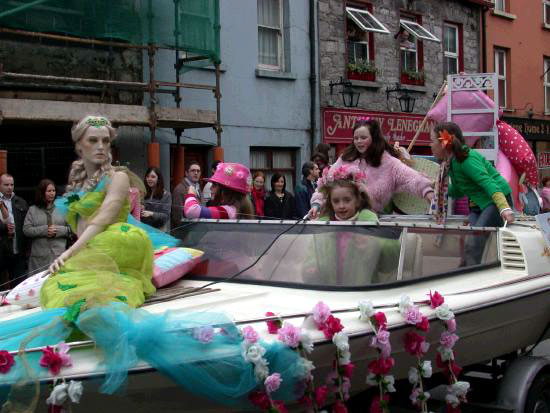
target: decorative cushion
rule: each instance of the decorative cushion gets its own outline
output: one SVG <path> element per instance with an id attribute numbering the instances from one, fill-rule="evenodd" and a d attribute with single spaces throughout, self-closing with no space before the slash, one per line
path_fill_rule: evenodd
<path id="1" fill-rule="evenodd" d="M 165 248 L 160 250 L 155 251 L 155 255 L 152 282 L 158 288 L 165 286 L 177 280 L 182 277 L 194 267 L 200 260 L 204 252 L 195 249 L 187 248 Z"/>
<path id="2" fill-rule="evenodd" d="M 34 308 L 40 306 L 40 292 L 42 285 L 49 277 L 48 271 L 46 270 L 28 278 L 19 284 L 13 289 L 10 291 L 6 297 L 8 303 L 20 306 L 23 308 Z"/>
<path id="3" fill-rule="evenodd" d="M 520 176 L 525 173 L 525 182 L 535 187 L 538 185 L 538 174 L 536 158 L 530 146 L 519 132 L 507 123 L 499 120 L 497 122 L 499 142 L 499 148 L 509 160 L 513 166 L 518 176 Z"/>

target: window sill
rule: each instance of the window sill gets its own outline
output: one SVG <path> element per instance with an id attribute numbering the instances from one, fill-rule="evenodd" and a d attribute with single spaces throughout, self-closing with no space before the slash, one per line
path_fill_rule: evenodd
<path id="1" fill-rule="evenodd" d="M 506 12 L 498 10 L 493 10 L 492 13 L 495 16 L 501 17 L 510 20 L 514 20 L 518 17 L 516 15 Z"/>
<path id="2" fill-rule="evenodd" d="M 374 81 L 368 81 L 354 80 L 350 80 L 352 86 L 370 89 L 379 89 L 382 85 L 381 83 Z"/>
<path id="3" fill-rule="evenodd" d="M 210 66 L 200 67 L 196 69 L 210 71 L 214 71 L 216 70 L 215 66 L 211 65 Z M 222 73 L 226 72 L 227 69 L 225 65 L 224 64 L 220 64 L 220 72 Z"/>
<path id="4" fill-rule="evenodd" d="M 545 30 L 549 30 L 550 32 L 550 24 L 544 23 L 542 25 L 542 29 Z"/>
<path id="5" fill-rule="evenodd" d="M 510 113 L 514 113 L 516 110 L 512 108 L 506 108 L 500 107 L 499 109 L 503 111 L 504 112 Z"/>
<path id="6" fill-rule="evenodd" d="M 418 85 L 413 85 L 402 83 L 401 82 L 402 89 L 421 93 L 425 93 L 428 91 L 427 90 L 426 86 Z"/>
<path id="7" fill-rule="evenodd" d="M 296 80 L 297 78 L 296 74 L 292 72 L 284 72 L 267 70 L 263 69 L 257 68 L 255 70 L 256 77 L 270 78 L 274 79 L 287 80 Z"/>

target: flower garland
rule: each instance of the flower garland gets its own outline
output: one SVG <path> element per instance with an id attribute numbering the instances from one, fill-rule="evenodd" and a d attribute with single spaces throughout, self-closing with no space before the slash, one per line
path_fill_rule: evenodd
<path id="1" fill-rule="evenodd" d="M 48 413 L 61 413 L 67 411 L 71 411 L 70 407 L 70 403 L 79 403 L 83 392 L 83 386 L 81 382 L 72 380 L 67 384 L 64 378 L 61 384 L 56 385 L 54 380 L 54 386 L 46 402 L 48 406 Z"/>
<path id="2" fill-rule="evenodd" d="M 394 386 L 395 380 L 394 376 L 389 374 L 396 361 L 391 356 L 390 332 L 387 329 L 387 320 L 384 312 L 375 312 L 373 304 L 369 299 L 359 302 L 358 306 L 360 314 L 360 320 L 367 322 L 374 333 L 370 346 L 377 349 L 379 358 L 369 363 L 366 383 L 372 386 L 377 386 L 379 390 L 379 394 L 372 399 L 370 409 L 370 413 L 389 413 L 389 393 L 397 391 Z"/>
<path id="3" fill-rule="evenodd" d="M 8 374 L 15 362 L 14 357 L 7 351 L 5 350 L 1 350 L 0 353 L 0 373 L 3 374 Z"/>
<path id="4" fill-rule="evenodd" d="M 69 345 L 64 342 L 61 342 L 56 345 L 52 347 L 48 346 L 44 349 L 42 349 L 42 356 L 39 362 L 41 367 L 48 368 L 52 375 L 58 375 L 62 367 L 71 366 L 72 364 L 72 358 L 68 353 L 70 349 Z"/>
<path id="5" fill-rule="evenodd" d="M 431 377 L 432 373 L 431 361 L 423 361 L 422 359 L 426 354 L 430 346 L 423 335 L 419 334 L 415 331 L 408 331 L 404 337 L 404 345 L 405 349 L 408 353 L 416 358 L 416 365 L 409 369 L 408 377 L 409 381 L 413 386 L 410 398 L 413 405 L 420 409 L 421 413 L 427 413 L 428 409 L 427 402 L 430 397 L 430 393 L 424 390 L 423 379 Z M 412 301 L 409 296 L 404 295 L 400 297 L 399 308 L 399 312 L 405 320 L 407 324 L 411 324 L 418 330 L 425 332 L 429 331 L 429 320 Z"/>
<path id="6" fill-rule="evenodd" d="M 444 303 L 444 298 L 436 291 L 433 295 L 430 290 L 429 296 L 430 298 L 430 305 L 435 311 L 436 317 L 443 322 L 445 328 L 441 334 L 439 341 L 440 345 L 437 349 L 436 363 L 439 368 L 443 369 L 443 374 L 449 379 L 449 385 L 447 388 L 447 394 L 445 398 L 448 412 L 460 412 L 460 404 L 467 401 L 466 395 L 469 390 L 470 384 L 465 381 L 459 381 L 457 377 L 460 373 L 462 369 L 455 361 L 455 353 L 453 349 L 459 337 L 456 333 L 456 320 L 454 314 L 447 304 Z"/>

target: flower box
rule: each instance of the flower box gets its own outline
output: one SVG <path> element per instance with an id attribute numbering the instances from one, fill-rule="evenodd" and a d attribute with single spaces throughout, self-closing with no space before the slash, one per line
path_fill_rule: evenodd
<path id="1" fill-rule="evenodd" d="M 400 82 L 401 84 L 416 85 L 423 86 L 424 84 L 424 76 L 420 74 L 416 76 L 412 76 L 408 73 L 402 72 L 401 75 Z"/>
<path id="2" fill-rule="evenodd" d="M 364 72 L 362 73 L 348 70 L 347 75 L 347 76 L 349 80 L 370 81 L 375 81 L 376 79 L 376 73 L 374 72 Z"/>

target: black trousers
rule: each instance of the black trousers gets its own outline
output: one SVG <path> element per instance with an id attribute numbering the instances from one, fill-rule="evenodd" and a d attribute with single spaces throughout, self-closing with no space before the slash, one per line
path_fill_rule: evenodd
<path id="1" fill-rule="evenodd" d="M 23 254 L 3 254 L 2 259 L 0 266 L 0 273 L 5 271 L 7 275 L 7 280 L 3 282 L 9 282 L 9 285 L 0 286 L 0 290 L 5 290 L 10 288 L 14 288 L 18 284 L 23 281 L 26 277 L 22 276 L 26 274 L 28 264 L 27 257 Z"/>

